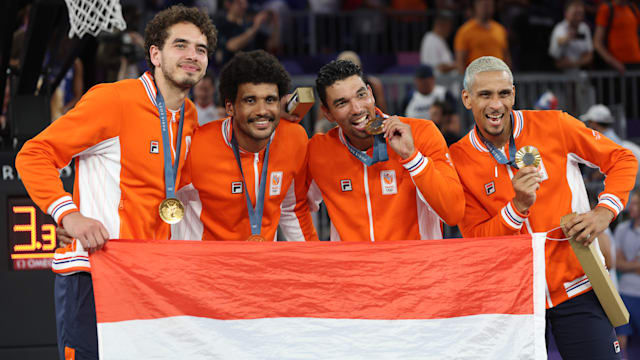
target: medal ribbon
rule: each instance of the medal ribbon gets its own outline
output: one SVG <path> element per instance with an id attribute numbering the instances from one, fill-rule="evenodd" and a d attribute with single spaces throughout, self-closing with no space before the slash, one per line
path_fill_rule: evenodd
<path id="1" fill-rule="evenodd" d="M 476 132 L 484 144 L 488 149 L 491 154 L 498 163 L 505 165 L 509 165 L 516 169 L 519 169 L 515 162 L 515 156 L 516 150 L 515 141 L 513 135 L 513 118 L 511 113 L 510 118 L 511 123 L 509 144 L 508 146 L 509 156 L 508 160 L 505 155 L 490 142 L 485 138 L 479 130 L 478 126 L 476 124 Z"/>
<path id="2" fill-rule="evenodd" d="M 166 198 L 175 198 L 175 186 L 178 169 L 182 139 L 182 134 L 184 118 L 184 102 L 180 109 L 180 116 L 175 161 L 172 167 L 171 154 L 171 149 L 168 128 L 168 123 L 164 100 L 156 84 L 157 94 L 156 101 L 160 117 L 163 144 L 164 162 L 165 190 L 166 194 Z"/>
<path id="3" fill-rule="evenodd" d="M 373 157 L 368 156 L 365 151 L 361 151 L 350 144 L 348 138 L 344 135 L 345 142 L 350 153 L 367 166 L 370 166 L 378 162 L 383 162 L 389 159 L 387 151 L 386 142 L 383 134 L 373 135 L 374 139 L 373 152 Z M 380 110 L 376 108 L 375 111 L 376 115 L 384 118 L 388 118 L 388 115 L 384 114 Z"/>
<path id="4" fill-rule="evenodd" d="M 260 178 L 259 190 L 257 195 L 255 208 L 252 206 L 246 184 L 242 168 L 239 151 L 239 147 L 235 136 L 235 132 L 232 133 L 231 145 L 239 168 L 242 176 L 243 188 L 244 188 L 247 207 L 251 228 L 252 235 L 260 235 L 263 215 L 266 181 L 270 144 L 272 139 L 269 139 L 265 152 L 262 171 Z"/>
<path id="5" fill-rule="evenodd" d="M 351 145 L 345 136 L 345 142 L 350 153 L 363 163 L 368 166 L 370 166 L 378 162 L 388 161 L 389 160 L 386 146 L 386 142 L 382 133 L 374 136 L 373 157 L 369 157 L 366 152 L 358 149 Z"/>

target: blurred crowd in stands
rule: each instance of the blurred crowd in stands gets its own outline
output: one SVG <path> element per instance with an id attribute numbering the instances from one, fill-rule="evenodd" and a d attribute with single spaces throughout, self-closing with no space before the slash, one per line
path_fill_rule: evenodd
<path id="1" fill-rule="evenodd" d="M 120 0 L 127 30 L 111 34 L 106 33 L 84 42 L 79 55 L 56 89 L 50 89 L 52 121 L 68 111 L 86 90 L 97 83 L 137 77 L 145 70 L 143 34 L 146 22 L 158 11 L 176 3 L 199 7 L 211 16 L 219 32 L 218 47 L 211 60 L 208 77 L 194 90 L 192 97 L 202 114 L 201 124 L 225 115 L 216 96 L 216 73 L 235 52 L 262 48 L 278 56 L 287 70 L 294 76 L 313 75 L 321 65 L 339 56 L 361 64 L 381 110 L 407 116 L 432 119 L 438 124 L 450 144 L 468 131 L 459 97 L 459 78 L 467 64 L 479 56 L 492 55 L 503 59 L 518 73 L 546 73 L 555 71 L 572 74 L 588 70 L 615 70 L 614 80 L 601 83 L 577 82 L 572 94 L 552 94 L 540 88 L 536 107 L 546 109 L 557 108 L 572 112 L 575 117 L 596 103 L 595 92 L 613 94 L 609 99 L 598 101 L 610 105 L 621 105 L 628 122 L 638 121 L 638 105 L 630 99 L 638 98 L 640 76 L 621 76 L 640 69 L 640 47 L 638 40 L 640 13 L 634 1 L 526 0 L 259 0 Z M 21 10 L 19 24 L 14 33 L 10 65 L 15 74 L 19 73 L 21 53 L 29 20 L 29 6 Z M 45 59 L 45 73 L 54 74 L 61 64 L 55 60 L 71 50 L 69 39 L 59 39 Z M 377 74 L 399 77 L 408 89 L 400 94 L 385 94 L 386 85 Z M 0 120 L 1 147 L 11 147 L 6 115 L 7 95 Z M 332 125 L 323 120 L 320 111 L 315 111 L 308 132 L 325 131 Z M 570 109 L 557 99 L 577 99 Z M 402 96 L 391 107 L 388 100 L 393 96 Z M 522 107 L 533 107 L 534 103 L 520 105 Z M 621 118 L 616 110 L 615 122 Z M 6 93 L 11 94 L 8 80 Z"/>
<path id="2" fill-rule="evenodd" d="M 137 77 L 145 70 L 143 34 L 146 22 L 158 11 L 176 3 L 199 7 L 210 14 L 219 32 L 218 48 L 210 62 L 210 78 L 215 85 L 215 73 L 235 52 L 262 48 L 278 56 L 291 75 L 313 75 L 319 67 L 345 50 L 353 50 L 351 58 L 356 57 L 369 77 L 380 109 L 398 114 L 429 118 L 429 107 L 436 102 L 449 104 L 441 112 L 453 114 L 453 130 L 447 130 L 452 142 L 465 129 L 456 116 L 463 112 L 459 102 L 459 84 L 451 80 L 459 76 L 469 62 L 482 55 L 493 55 L 506 61 L 516 73 L 561 71 L 567 73 L 583 70 L 615 70 L 619 74 L 640 69 L 640 46 L 637 41 L 640 12 L 634 1 L 622 0 L 608 1 L 497 0 L 254 0 L 120 0 L 127 28 L 124 32 L 100 35 L 86 44 L 58 87 L 52 91 L 52 120 L 69 110 L 86 90 L 97 83 Z M 412 90 L 400 101 L 402 108 L 388 108 L 383 85 L 373 74 L 415 75 Z M 601 84 L 605 93 L 612 87 L 614 96 L 607 104 L 621 104 L 622 89 L 628 90 L 626 99 L 633 99 L 629 94 L 638 94 L 638 76 Z M 21 11 L 19 27 L 15 31 L 10 64 L 17 72 L 29 18 L 29 6 Z M 211 99 L 199 99 L 203 106 L 213 106 L 206 116 L 223 115 L 219 107 L 214 85 L 207 94 Z M 56 49 L 49 50 L 48 59 L 51 73 L 55 73 L 57 54 L 70 51 L 60 40 Z M 9 146 L 6 116 L 3 110 L 0 128 L 4 147 Z M 633 109 L 630 101 L 625 101 L 626 114 L 636 118 L 638 109 Z M 326 129 L 319 117 L 309 129 Z M 591 99 L 575 111 L 584 112 L 596 99 Z M 590 86 L 575 91 L 595 92 Z M 434 84 L 445 78 L 447 87 Z"/>

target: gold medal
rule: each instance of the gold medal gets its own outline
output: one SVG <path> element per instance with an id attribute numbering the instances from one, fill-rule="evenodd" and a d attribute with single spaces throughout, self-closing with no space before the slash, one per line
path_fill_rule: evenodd
<path id="1" fill-rule="evenodd" d="M 372 135 L 376 135 L 380 134 L 384 132 L 383 128 L 383 124 L 384 118 L 377 116 L 367 121 L 367 122 L 365 126 L 365 130 L 368 134 Z"/>
<path id="2" fill-rule="evenodd" d="M 527 166 L 532 166 L 537 168 L 540 164 L 541 158 L 539 151 L 535 147 L 531 146 L 525 146 L 518 150 L 515 156 L 515 162 L 517 166 L 521 169 Z"/>
<path id="3" fill-rule="evenodd" d="M 159 214 L 162 220 L 166 223 L 171 224 L 175 224 L 181 221 L 184 216 L 185 211 L 184 206 L 181 201 L 175 198 L 168 198 L 163 200 L 159 206 Z"/>
<path id="4" fill-rule="evenodd" d="M 252 234 L 252 235 L 248 237 L 246 241 L 258 242 L 262 242 L 266 241 L 266 239 L 260 235 Z"/>

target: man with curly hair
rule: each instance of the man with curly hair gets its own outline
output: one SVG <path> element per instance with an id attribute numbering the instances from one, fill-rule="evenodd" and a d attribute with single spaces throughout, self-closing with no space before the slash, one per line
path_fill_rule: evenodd
<path id="1" fill-rule="evenodd" d="M 172 227 L 172 238 L 179 239 L 275 241 L 278 224 L 288 241 L 318 240 L 308 208 L 306 193 L 306 151 L 308 140 L 306 132 L 299 124 L 287 121 L 280 121 L 281 112 L 280 99 L 289 91 L 290 77 L 275 57 L 262 50 L 238 53 L 225 65 L 220 74 L 220 95 L 229 117 L 208 123 L 197 130 L 194 136 L 178 196 L 186 205 L 185 219 Z M 215 161 L 211 161 L 211 153 L 216 155 Z"/>
<path id="2" fill-rule="evenodd" d="M 322 103 L 322 110 L 328 120 L 336 122 L 339 126 L 324 134 L 316 134 L 309 143 L 309 173 L 313 179 L 310 190 L 310 199 L 317 204 L 324 199 L 332 222 L 331 241 L 364 241 L 430 239 L 442 238 L 441 219 L 451 226 L 457 224 L 461 219 L 464 209 L 463 189 L 450 159 L 445 140 L 434 123 L 426 120 L 386 115 L 376 108 L 371 89 L 364 81 L 360 67 L 350 61 L 336 60 L 320 68 L 316 81 L 317 90 Z"/>
<path id="3" fill-rule="evenodd" d="M 57 274 L 55 281 L 55 301 L 59 355 L 61 359 L 98 359 L 95 309 L 88 251 L 99 251 L 109 239 L 126 238 L 153 239 L 169 239 L 170 226 L 159 217 L 159 207 L 169 198 L 175 197 L 175 185 L 179 179 L 197 121 L 195 105 L 186 98 L 190 89 L 203 77 L 217 40 L 217 32 L 209 17 L 198 9 L 174 6 L 157 14 L 149 23 L 145 31 L 146 58 L 151 69 L 139 78 L 98 85 L 87 92 L 73 109 L 25 144 L 16 159 L 16 167 L 32 199 L 75 239 L 71 244 L 56 251 L 52 267 Z M 76 176 L 73 197 L 63 189 L 57 170 L 69 164 L 75 158 Z"/>

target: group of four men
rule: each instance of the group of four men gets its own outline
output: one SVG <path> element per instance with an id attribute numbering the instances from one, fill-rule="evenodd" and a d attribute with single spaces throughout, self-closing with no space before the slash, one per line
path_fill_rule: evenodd
<path id="1" fill-rule="evenodd" d="M 450 150 L 433 122 L 386 115 L 376 108 L 370 87 L 365 84 L 360 68 L 349 61 L 333 61 L 320 69 L 315 83 L 325 117 L 340 126 L 309 141 L 304 129 L 293 121 L 281 121 L 282 101 L 290 87 L 290 78 L 274 56 L 261 51 L 237 54 L 220 72 L 220 92 L 228 117 L 197 128 L 195 105 L 186 98 L 190 89 L 203 77 L 216 43 L 216 30 L 206 13 L 177 5 L 157 14 L 144 31 L 149 71 L 137 79 L 99 85 L 89 90 L 75 108 L 24 145 L 15 162 L 31 198 L 76 240 L 56 253 L 54 261 L 58 340 L 61 358 L 97 358 L 96 321 L 87 251 L 98 251 L 110 238 L 233 240 L 275 240 L 278 224 L 288 240 L 318 240 L 309 211 L 325 200 L 332 223 L 331 240 L 363 241 L 441 238 L 441 220 L 460 227 L 464 236 L 489 236 L 550 231 L 559 225 L 561 216 L 574 211 L 582 213 L 566 224 L 565 233 L 588 245 L 622 211 L 634 182 L 637 164 L 632 154 L 563 112 L 512 110 L 516 93 L 510 69 L 500 60 L 488 56 L 472 62 L 466 70 L 462 98 L 465 107 L 472 111 L 477 126 Z M 614 348 L 615 334 L 567 242 L 548 242 L 546 247 L 547 315 L 563 356 L 618 358 Z M 596 165 L 608 176 L 599 204 L 590 211 L 577 163 Z M 535 145 L 543 158 L 539 166 L 519 169 L 513 162 L 516 146 Z M 57 171 L 76 158 L 76 179 L 73 197 L 64 191 Z M 184 218 L 177 223 L 169 214 L 169 202 L 179 198 L 184 205 Z"/>

